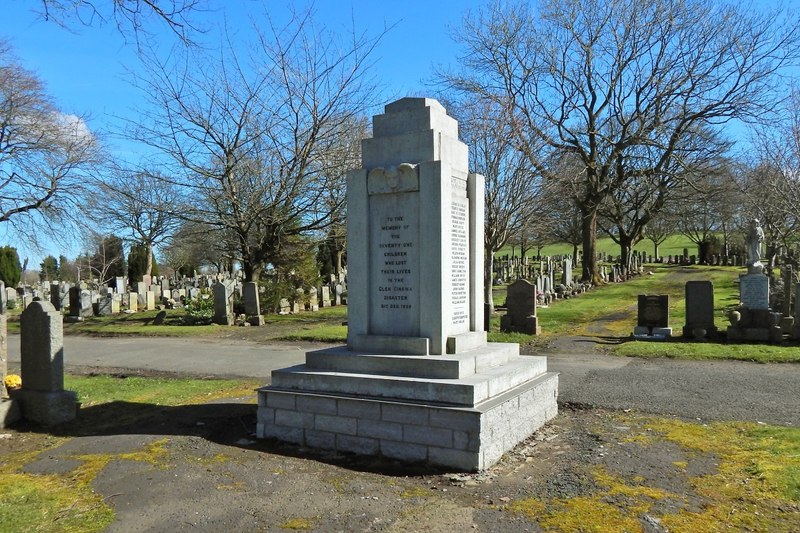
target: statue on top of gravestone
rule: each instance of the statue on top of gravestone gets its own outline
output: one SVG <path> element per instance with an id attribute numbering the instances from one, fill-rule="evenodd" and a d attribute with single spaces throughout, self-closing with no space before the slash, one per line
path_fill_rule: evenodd
<path id="1" fill-rule="evenodd" d="M 758 219 L 752 219 L 746 242 L 748 253 L 748 265 L 755 265 L 759 263 L 761 258 L 761 247 L 764 240 L 764 233 L 762 228 L 760 227 Z"/>

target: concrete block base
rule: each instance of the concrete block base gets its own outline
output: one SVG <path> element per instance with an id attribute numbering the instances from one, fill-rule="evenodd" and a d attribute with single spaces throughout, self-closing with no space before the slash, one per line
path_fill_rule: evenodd
<path id="1" fill-rule="evenodd" d="M 32 422 L 46 426 L 56 425 L 74 420 L 77 415 L 78 404 L 76 392 L 70 391 L 50 392 L 31 390 L 23 388 L 14 392 L 14 399 L 19 401 L 23 418 Z"/>
<path id="2" fill-rule="evenodd" d="M 729 341 L 750 341 L 774 343 L 778 343 L 782 342 L 783 332 L 779 326 L 757 327 L 748 327 L 728 326 L 726 333 L 726 339 Z"/>
<path id="3" fill-rule="evenodd" d="M 13 399 L 0 398 L 0 430 L 8 427 L 21 418 L 19 403 Z"/>
<path id="4" fill-rule="evenodd" d="M 716 336 L 718 332 L 716 326 L 712 324 L 685 324 L 682 329 L 682 336 L 687 339 L 712 338 Z"/>
<path id="5" fill-rule="evenodd" d="M 541 327 L 538 322 L 538 317 L 533 315 L 525 317 L 522 323 L 515 323 L 513 318 L 510 314 L 501 316 L 500 331 L 505 332 L 516 332 L 534 335 L 541 335 Z"/>
<path id="6" fill-rule="evenodd" d="M 558 375 L 546 371 L 546 358 L 520 356 L 504 344 L 488 345 L 455 357 L 406 357 L 347 353 L 342 349 L 308 353 L 306 365 L 274 371 L 272 385 L 259 390 L 257 433 L 258 438 L 272 438 L 313 448 L 334 450 L 365 455 L 377 455 L 408 462 L 421 462 L 466 471 L 485 469 L 557 414 Z M 405 375 L 406 362 L 413 362 L 416 370 Z M 457 369 L 453 378 L 428 377 L 451 373 L 449 369 Z M 482 364 L 484 359 L 495 364 Z M 435 368 L 425 371 L 428 364 Z"/>
<path id="7" fill-rule="evenodd" d="M 662 340 L 670 338 L 672 335 L 672 328 L 664 327 L 651 327 L 637 326 L 634 328 L 633 337 L 637 340 Z"/>

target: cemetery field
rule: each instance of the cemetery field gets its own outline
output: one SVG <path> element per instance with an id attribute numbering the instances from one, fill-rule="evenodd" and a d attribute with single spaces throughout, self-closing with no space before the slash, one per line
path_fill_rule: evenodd
<path id="1" fill-rule="evenodd" d="M 789 532 L 800 528 L 800 429 L 745 422 L 706 422 L 564 406 L 556 418 L 502 457 L 496 465 L 479 473 L 437 471 L 375 458 L 330 452 L 318 452 L 271 440 L 257 441 L 250 435 L 256 419 L 251 380 L 198 380 L 135 376 L 66 376 L 66 387 L 77 391 L 83 405 L 74 423 L 43 432 L 27 425 L 1 431 L 0 446 L 0 531 L 100 531 L 112 524 L 117 531 L 160 527 L 166 524 L 206 531 L 277 530 L 498 531 L 544 530 L 558 532 L 597 531 L 713 531 L 722 524 L 737 530 Z"/>
<path id="2" fill-rule="evenodd" d="M 659 247 L 658 255 L 665 257 L 669 255 L 682 255 L 684 249 L 688 249 L 690 255 L 696 253 L 697 245 L 684 235 L 677 234 L 669 236 Z M 573 251 L 572 245 L 565 243 L 547 244 L 541 248 L 541 256 L 572 255 Z M 597 252 L 615 256 L 619 255 L 619 245 L 608 237 L 597 238 Z M 634 247 L 634 251 L 655 255 L 655 249 L 652 241 L 645 239 Z M 520 255 L 519 247 L 506 246 L 494 255 L 497 257 Z M 527 251 L 528 256 L 536 255 L 537 249 Z"/>
<path id="3" fill-rule="evenodd" d="M 715 324 L 723 332 L 728 325 L 727 312 L 738 305 L 738 278 L 742 268 L 715 266 L 687 266 L 654 264 L 644 267 L 647 273 L 623 283 L 603 285 L 574 298 L 556 301 L 548 307 L 539 307 L 537 313 L 542 329 L 542 336 L 498 332 L 505 299 L 505 286 L 495 287 L 493 293 L 497 310 L 491 320 L 490 342 L 520 342 L 524 353 L 568 352 L 578 350 L 607 351 L 618 355 L 650 358 L 661 357 L 684 359 L 733 359 L 766 362 L 800 362 L 800 351 L 794 343 L 782 345 L 729 343 L 708 341 L 700 342 L 685 340 L 680 335 L 685 319 L 685 283 L 690 280 L 713 281 L 715 297 Z M 335 343 L 345 342 L 347 334 L 347 306 L 336 306 L 297 314 L 265 314 L 265 327 L 239 327 L 197 323 L 187 319 L 187 312 L 181 309 L 167 310 L 163 325 L 155 325 L 156 311 L 88 318 L 81 322 L 64 324 L 64 333 L 103 336 L 158 336 L 241 339 L 255 342 L 296 341 Z M 631 341 L 631 334 L 637 321 L 637 298 L 639 294 L 669 294 L 669 323 L 673 330 L 673 339 L 665 342 Z M 19 309 L 14 309 L 9 314 L 9 332 L 19 332 Z M 573 342 L 578 338 L 591 338 L 598 342 Z"/>
<path id="4" fill-rule="evenodd" d="M 492 320 L 491 340 L 522 343 L 524 353 L 545 353 L 549 351 L 594 350 L 605 351 L 623 356 L 644 357 L 665 357 L 681 359 L 732 359 L 763 362 L 800 362 L 800 351 L 795 343 L 778 345 L 748 343 L 744 344 L 707 341 L 694 341 L 681 338 L 681 330 L 685 320 L 685 285 L 687 281 L 711 281 L 714 285 L 715 324 L 720 331 L 724 331 L 728 324 L 727 313 L 738 305 L 739 295 L 737 282 L 742 268 L 715 266 L 646 265 L 644 274 L 623 283 L 611 284 L 596 288 L 575 298 L 555 301 L 548 307 L 538 307 L 537 312 L 543 335 L 537 337 L 521 334 L 499 334 L 499 318 L 503 310 L 498 308 Z M 669 295 L 669 323 L 673 330 L 673 340 L 658 342 L 632 341 L 631 334 L 637 322 L 637 298 L 639 294 Z M 505 300 L 505 287 L 495 287 L 494 302 L 501 306 Z M 570 343 L 571 338 L 597 338 L 597 343 Z"/>
<path id="5" fill-rule="evenodd" d="M 64 322 L 64 333 L 98 336 L 153 336 L 234 338 L 259 342 L 281 340 L 299 340 L 323 342 L 340 342 L 346 339 L 347 306 L 337 306 L 322 309 L 318 312 L 293 315 L 265 314 L 265 327 L 247 327 L 223 326 L 190 320 L 185 310 L 179 309 L 165 310 L 166 316 L 163 323 L 157 326 L 154 322 L 159 311 L 145 311 L 136 313 L 87 318 L 80 322 Z M 19 333 L 19 311 L 9 314 L 8 329 L 10 333 Z"/>

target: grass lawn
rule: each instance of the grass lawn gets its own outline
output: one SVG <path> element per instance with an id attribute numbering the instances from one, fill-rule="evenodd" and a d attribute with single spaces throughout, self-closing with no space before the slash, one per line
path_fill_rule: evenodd
<path id="1" fill-rule="evenodd" d="M 742 268 L 698 266 L 686 267 L 674 265 L 648 265 L 646 274 L 624 283 L 604 285 L 587 292 L 576 298 L 556 301 L 548 307 L 538 308 L 537 313 L 543 334 L 537 337 L 527 335 L 494 333 L 499 330 L 499 311 L 493 318 L 490 340 L 530 344 L 532 351 L 559 336 L 590 336 L 613 337 L 620 340 L 629 339 L 637 320 L 637 295 L 642 294 L 669 294 L 669 321 L 675 336 L 674 342 L 629 341 L 606 348 L 617 355 L 651 358 L 664 357 L 680 359 L 732 359 L 762 362 L 800 362 L 800 350 L 797 345 L 738 344 L 719 342 L 691 342 L 682 340 L 681 329 L 685 321 L 685 282 L 693 280 L 714 282 L 715 320 L 718 329 L 724 331 L 728 323 L 727 312 L 739 305 L 737 278 L 742 272 Z M 502 305 L 505 300 L 505 287 L 496 287 L 494 294 L 495 304 Z"/>
<path id="2" fill-rule="evenodd" d="M 675 234 L 667 238 L 659 247 L 659 256 L 682 255 L 684 249 L 688 249 L 689 255 L 697 254 L 697 245 L 683 235 Z M 541 250 L 541 256 L 569 255 L 573 253 L 573 246 L 565 243 L 545 245 Z M 608 237 L 597 238 L 597 252 L 607 253 L 615 257 L 620 253 L 619 245 Z M 649 255 L 655 255 L 655 249 L 652 241 L 645 239 L 635 246 L 634 251 L 643 252 Z M 494 255 L 497 257 L 520 255 L 519 249 L 506 246 Z M 536 249 L 527 252 L 528 256 L 536 255 Z"/>
<path id="3" fill-rule="evenodd" d="M 159 439 L 145 446 L 139 451 L 128 453 L 98 453 L 76 456 L 76 466 L 60 474 L 43 474 L 27 472 L 25 466 L 36 461 L 39 456 L 68 442 L 70 437 L 38 432 L 24 432 L 13 435 L 10 451 L 0 454 L 0 532 L 34 531 L 49 532 L 99 532 L 114 521 L 115 514 L 108 501 L 94 490 L 92 484 L 97 475 L 112 461 L 124 461 L 149 463 L 160 468 L 167 468 L 167 438 Z M 81 415 L 69 426 L 79 434 L 82 428 L 90 430 L 90 434 L 97 434 L 129 423 L 135 425 L 153 416 L 154 406 L 182 406 L 251 395 L 258 382 L 246 380 L 165 379 L 160 378 L 65 375 L 65 389 L 77 391 L 82 410 L 102 408 L 103 416 L 89 415 L 86 421 Z"/>

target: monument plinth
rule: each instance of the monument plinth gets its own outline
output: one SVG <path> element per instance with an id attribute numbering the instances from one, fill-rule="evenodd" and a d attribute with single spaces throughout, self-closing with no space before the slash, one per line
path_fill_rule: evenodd
<path id="1" fill-rule="evenodd" d="M 778 343 L 782 341 L 783 332 L 780 325 L 782 317 L 781 313 L 774 312 L 770 307 L 770 285 L 768 276 L 763 273 L 764 266 L 761 262 L 761 246 L 764 239 L 764 234 L 756 218 L 751 223 L 746 243 L 748 249 L 747 274 L 740 275 L 739 279 L 740 299 L 740 306 L 728 316 L 732 324 L 726 330 L 726 338 L 730 341 L 754 341 Z"/>
<path id="2" fill-rule="evenodd" d="M 545 357 L 520 356 L 518 344 L 486 342 L 482 285 L 484 204 L 483 176 L 468 172 L 468 148 L 458 140 L 458 124 L 436 100 L 406 97 L 386 106 L 384 114 L 373 117 L 373 138 L 362 141 L 362 168 L 348 174 L 348 346 L 307 353 L 305 364 L 273 372 L 271 386 L 259 389 L 258 437 L 283 440 L 313 447 L 425 462 L 468 470 L 482 469 L 496 462 L 504 453 L 556 415 L 557 374 L 547 372 Z"/>

